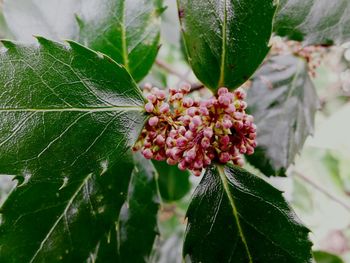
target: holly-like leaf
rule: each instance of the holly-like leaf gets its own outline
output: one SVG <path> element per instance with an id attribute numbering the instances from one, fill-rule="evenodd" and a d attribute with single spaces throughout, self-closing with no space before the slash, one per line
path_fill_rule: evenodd
<path id="1" fill-rule="evenodd" d="M 304 45 L 320 45 L 341 44 L 350 41 L 350 2 L 345 0 L 334 0 L 330 1 L 326 0 L 280 0 L 280 4 L 277 13 L 274 25 L 274 31 L 281 36 L 286 36 L 290 39 L 300 41 L 304 41 Z"/>
<path id="2" fill-rule="evenodd" d="M 160 15 L 163 9 L 161 0 L 134 0 L 130 1 L 124 0 L 49 0 L 5 0 L 5 14 L 6 20 L 16 39 L 25 42 L 32 43 L 33 39 L 32 35 L 39 35 L 60 41 L 67 39 L 73 39 L 94 50 L 99 51 L 109 56 L 127 68 L 135 80 L 139 81 L 145 77 L 152 66 L 157 55 L 160 35 Z"/>
<path id="3" fill-rule="evenodd" d="M 2 221 L 0 228 L 0 262 L 44 262 L 48 259 L 52 262 L 83 262 L 97 245 L 102 236 L 118 218 L 120 209 L 125 200 L 133 163 L 129 148 L 136 140 L 146 118 L 142 112 L 143 98 L 136 84 L 125 69 L 107 57 L 103 56 L 73 42 L 69 42 L 69 47 L 39 37 L 40 44 L 35 46 L 23 46 L 5 41 L 6 50 L 0 54 L 0 120 L 0 173 L 16 175 L 20 183 L 11 193 L 1 209 Z"/>
<path id="4" fill-rule="evenodd" d="M 83 2 L 83 10 L 79 13 L 80 35 L 80 42 L 96 50 L 108 55 L 126 67 L 136 81 L 142 80 L 147 74 L 152 66 L 157 55 L 160 35 L 160 15 L 162 11 L 162 6 L 160 0 L 135 0 L 131 1 L 125 0 L 90 0 Z"/>
<path id="5" fill-rule="evenodd" d="M 183 171 L 179 170 L 176 166 L 169 166 L 166 162 L 162 162 L 154 161 L 154 165 L 158 171 L 159 177 L 158 182 L 160 193 L 163 199 L 170 202 L 179 200 L 187 194 L 191 190 L 191 186 L 189 178 L 190 174 L 187 170 Z"/>
<path id="6" fill-rule="evenodd" d="M 181 21 L 183 36 L 189 59 L 191 65 L 195 74 L 202 83 L 213 90 L 223 86 L 233 89 L 244 83 L 251 76 L 261 63 L 269 51 L 268 43 L 270 39 L 272 28 L 272 21 L 275 13 L 276 5 L 274 0 L 250 0 L 246 1 L 232 0 L 217 1 L 205 0 L 200 1 L 178 0 L 178 4 L 179 16 Z"/>
<path id="7" fill-rule="evenodd" d="M 344 262 L 341 258 L 336 255 L 323 251 L 315 251 L 314 253 L 313 251 L 314 258 L 316 263 L 344 263 Z"/>
<path id="8" fill-rule="evenodd" d="M 225 262 L 244 263 L 251 262 L 268 263 L 295 262 L 302 263 L 311 262 L 311 243 L 308 238 L 309 230 L 302 225 L 284 199 L 281 192 L 274 188 L 263 180 L 238 167 L 225 167 L 219 166 L 208 169 L 195 192 L 187 214 L 188 222 L 184 247 L 184 256 L 189 256 L 193 262 Z"/>
<path id="9" fill-rule="evenodd" d="M 284 175 L 285 170 L 293 163 L 297 154 L 302 148 L 306 139 L 314 131 L 314 121 L 316 112 L 319 106 L 319 101 L 313 83 L 308 74 L 308 68 L 307 64 L 303 59 L 290 55 L 283 55 L 270 58 L 256 74 L 252 82 L 252 86 L 248 91 L 248 103 L 250 113 L 254 116 L 257 127 L 257 138 L 258 146 L 254 155 L 247 157 L 248 161 L 267 175 Z"/>

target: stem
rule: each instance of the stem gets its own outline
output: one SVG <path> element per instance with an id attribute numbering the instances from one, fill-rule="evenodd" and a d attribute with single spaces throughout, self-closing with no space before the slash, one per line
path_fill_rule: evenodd
<path id="1" fill-rule="evenodd" d="M 312 186 L 312 187 L 322 193 L 330 199 L 337 203 L 350 213 L 350 206 L 329 192 L 324 188 L 320 186 L 304 175 L 299 172 L 295 171 L 294 172 L 295 176 L 296 176 L 301 179 L 305 182 Z"/>

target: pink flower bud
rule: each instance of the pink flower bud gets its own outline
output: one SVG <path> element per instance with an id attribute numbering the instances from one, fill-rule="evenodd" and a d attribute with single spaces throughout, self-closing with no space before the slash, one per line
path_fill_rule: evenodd
<path id="1" fill-rule="evenodd" d="M 152 159 L 153 157 L 153 151 L 152 153 L 151 149 L 144 149 L 142 153 L 145 158 L 148 159 Z"/>
<path id="2" fill-rule="evenodd" d="M 171 130 L 169 133 L 169 137 L 175 139 L 177 135 L 177 131 L 175 130 Z"/>
<path id="3" fill-rule="evenodd" d="M 202 124 L 202 120 L 201 120 L 200 116 L 194 116 L 192 120 L 192 123 L 197 127 L 201 125 Z"/>
<path id="4" fill-rule="evenodd" d="M 201 160 L 197 160 L 193 163 L 195 164 L 193 165 L 195 169 L 197 169 L 201 170 L 203 167 L 203 161 Z"/>
<path id="5" fill-rule="evenodd" d="M 228 105 L 228 106 L 225 111 L 230 114 L 234 113 L 236 111 L 236 107 L 232 104 Z"/>
<path id="6" fill-rule="evenodd" d="M 197 108 L 193 107 L 189 107 L 191 108 L 187 109 L 187 111 L 186 111 L 189 116 L 194 117 L 195 116 L 197 112 Z"/>
<path id="7" fill-rule="evenodd" d="M 202 171 L 203 170 L 196 170 L 198 169 L 194 170 L 193 169 L 192 173 L 194 176 L 199 177 L 201 175 Z"/>
<path id="8" fill-rule="evenodd" d="M 164 136 L 160 135 L 159 134 L 156 138 L 156 144 L 159 146 L 163 146 L 165 144 L 165 140 Z"/>
<path id="9" fill-rule="evenodd" d="M 246 97 L 245 91 L 242 89 L 240 88 L 234 91 L 234 93 L 235 97 L 240 100 L 244 100 Z"/>
<path id="10" fill-rule="evenodd" d="M 186 162 L 184 160 L 182 161 L 178 164 L 178 168 L 183 171 L 185 171 L 187 168 Z"/>
<path id="11" fill-rule="evenodd" d="M 166 145 L 169 147 L 172 147 L 176 145 L 176 141 L 172 138 L 171 137 L 167 137 L 166 141 Z"/>
<path id="12" fill-rule="evenodd" d="M 248 145 L 247 145 L 246 149 L 246 153 L 247 155 L 251 155 L 254 154 L 254 148 Z"/>
<path id="13" fill-rule="evenodd" d="M 201 146 L 205 149 L 209 148 L 210 146 L 210 139 L 206 137 L 204 137 L 201 142 Z"/>
<path id="14" fill-rule="evenodd" d="M 163 161 L 167 158 L 165 156 L 159 153 L 157 153 L 154 159 L 157 161 Z"/>
<path id="15" fill-rule="evenodd" d="M 187 142 L 187 139 L 185 137 L 181 137 L 177 139 L 176 143 L 177 147 L 182 147 L 186 146 Z"/>
<path id="16" fill-rule="evenodd" d="M 193 132 L 191 131 L 186 131 L 185 135 L 186 139 L 191 140 L 193 139 Z"/>
<path id="17" fill-rule="evenodd" d="M 147 91 L 151 91 L 152 87 L 153 86 L 149 83 L 145 83 L 143 87 L 144 90 Z"/>
<path id="18" fill-rule="evenodd" d="M 243 114 L 240 112 L 234 112 L 233 114 L 233 118 L 236 120 L 243 120 Z"/>
<path id="19" fill-rule="evenodd" d="M 157 100 L 157 99 L 155 95 L 151 94 L 147 95 L 147 97 L 148 101 L 152 103 L 153 105 Z"/>
<path id="20" fill-rule="evenodd" d="M 228 94 L 224 94 L 224 95 L 219 96 L 219 99 L 218 100 L 221 105 L 225 106 L 229 106 L 232 101 L 229 96 L 225 96 Z"/>
<path id="21" fill-rule="evenodd" d="M 163 103 L 163 104 L 160 108 L 160 113 L 163 114 L 168 113 L 170 109 L 169 104 L 165 103 Z"/>
<path id="22" fill-rule="evenodd" d="M 185 98 L 183 101 L 183 103 L 184 107 L 188 108 L 193 106 L 194 103 L 192 99 L 190 98 Z"/>
<path id="23" fill-rule="evenodd" d="M 180 133 L 178 134 L 185 135 L 186 131 L 187 131 L 185 127 L 183 126 L 181 126 L 178 131 Z"/>
<path id="24" fill-rule="evenodd" d="M 210 113 L 209 112 L 207 108 L 205 107 L 200 107 L 200 113 L 204 116 L 209 116 Z"/>
<path id="25" fill-rule="evenodd" d="M 151 117 L 148 122 L 148 124 L 152 127 L 156 126 L 158 123 L 159 122 L 159 118 L 155 116 L 153 117 Z"/>
<path id="26" fill-rule="evenodd" d="M 218 90 L 218 95 L 220 96 L 229 92 L 227 88 L 223 87 Z"/>
<path id="27" fill-rule="evenodd" d="M 176 88 L 170 87 L 169 90 L 170 95 L 173 95 L 177 93 L 178 91 Z"/>
<path id="28" fill-rule="evenodd" d="M 237 131 L 241 130 L 244 126 L 242 122 L 240 121 L 235 121 L 233 125 L 234 125 L 234 126 Z"/>
<path id="29" fill-rule="evenodd" d="M 187 150 L 186 157 L 187 157 L 191 160 L 194 160 L 196 157 L 196 150 L 194 146 L 193 148 L 188 151 Z"/>
<path id="30" fill-rule="evenodd" d="M 185 94 L 188 94 L 190 92 L 191 88 L 192 87 L 188 84 L 184 84 L 180 89 L 181 92 Z"/>
<path id="31" fill-rule="evenodd" d="M 175 160 L 179 159 L 178 158 L 178 154 L 181 152 L 178 148 L 174 147 L 175 148 L 172 148 L 168 157 L 170 157 Z"/>
<path id="32" fill-rule="evenodd" d="M 220 142 L 223 146 L 227 146 L 230 142 L 230 137 L 228 135 L 224 135 L 226 136 L 222 136 L 220 139 Z"/>
<path id="33" fill-rule="evenodd" d="M 208 138 L 211 139 L 214 133 L 212 128 L 210 127 L 206 127 L 203 132 L 203 135 Z"/>
<path id="34" fill-rule="evenodd" d="M 162 90 L 160 90 L 155 94 L 158 99 L 160 100 L 164 100 L 166 97 L 166 93 Z"/>
<path id="35" fill-rule="evenodd" d="M 239 152 L 242 154 L 245 154 L 247 152 L 247 148 L 243 145 L 242 144 L 239 148 Z"/>
<path id="36" fill-rule="evenodd" d="M 233 125 L 232 121 L 230 120 L 224 120 L 223 123 L 223 128 L 228 129 L 230 129 Z"/>
<path id="37" fill-rule="evenodd" d="M 167 161 L 168 164 L 171 165 L 176 165 L 177 163 L 178 162 L 170 158 L 168 158 Z"/>
<path id="38" fill-rule="evenodd" d="M 220 162 L 225 164 L 225 163 L 229 162 L 231 158 L 230 159 L 230 154 L 227 152 L 222 152 L 221 154 L 220 152 L 220 156 L 219 158 Z"/>
<path id="39" fill-rule="evenodd" d="M 238 166 L 242 167 L 244 164 L 244 162 L 242 158 L 238 156 L 233 159 L 233 163 L 237 165 Z"/>
<path id="40" fill-rule="evenodd" d="M 145 106 L 145 108 L 146 112 L 150 113 L 154 111 L 154 107 L 152 103 L 148 102 Z"/>
<path id="41" fill-rule="evenodd" d="M 204 166 L 206 167 L 210 165 L 211 163 L 211 159 L 206 155 L 204 155 L 203 162 Z"/>
<path id="42" fill-rule="evenodd" d="M 245 101 L 241 101 L 240 104 L 240 108 L 241 110 L 245 110 L 247 107 L 247 103 Z"/>

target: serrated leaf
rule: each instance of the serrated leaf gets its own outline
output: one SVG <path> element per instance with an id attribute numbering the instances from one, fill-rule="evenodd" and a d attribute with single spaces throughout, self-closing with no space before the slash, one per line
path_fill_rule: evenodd
<path id="1" fill-rule="evenodd" d="M 139 81 L 145 77 L 152 66 L 157 55 L 160 36 L 160 15 L 162 11 L 162 1 L 156 0 L 83 0 L 7 0 L 5 3 L 5 16 L 11 30 L 17 40 L 33 43 L 32 35 L 40 35 L 60 41 L 67 39 L 73 39 L 92 49 L 103 53 L 109 56 L 127 68 L 136 81 Z"/>
<path id="2" fill-rule="evenodd" d="M 290 55 L 282 55 L 270 58 L 257 73 L 254 77 L 252 82 L 252 86 L 248 91 L 248 96 L 247 100 L 250 113 L 254 116 L 257 127 L 257 138 L 258 146 L 254 155 L 247 157 L 249 162 L 268 176 L 273 175 L 284 175 L 285 170 L 293 163 L 296 156 L 302 148 L 306 139 L 314 131 L 314 121 L 316 112 L 319 106 L 319 101 L 313 83 L 308 74 L 308 68 L 306 63 L 303 59 Z"/>
<path id="3" fill-rule="evenodd" d="M 157 170 L 159 175 L 158 184 L 160 193 L 163 199 L 170 202 L 179 200 L 187 194 L 191 189 L 191 185 L 189 179 L 190 173 L 187 171 L 183 171 L 179 170 L 176 166 L 169 166 L 166 162 L 162 162 L 154 161 L 153 163 Z"/>
<path id="4" fill-rule="evenodd" d="M 323 251 L 315 251 L 314 253 L 313 251 L 314 258 L 316 263 L 344 263 L 344 262 L 341 258 L 336 255 Z"/>
<path id="5" fill-rule="evenodd" d="M 184 247 L 184 256 L 189 256 L 193 262 L 225 262 L 243 263 L 252 262 L 267 263 L 296 262 L 300 263 L 311 262 L 311 243 L 308 238 L 309 230 L 302 225 L 284 199 L 282 193 L 261 179 L 240 168 L 229 166 L 225 167 L 219 166 L 208 169 L 195 192 L 187 214 L 188 222 Z"/>
<path id="6" fill-rule="evenodd" d="M 39 37 L 40 46 L 21 46 L 8 41 L 4 43 L 7 49 L 0 54 L 0 120 L 0 173 L 15 175 L 23 181 L 12 192 L 1 209 L 2 221 L 0 228 L 0 262 L 45 262 L 47 258 L 52 262 L 81 262 L 87 258 L 103 235 L 117 218 L 125 198 L 133 165 L 129 148 L 136 140 L 145 120 L 142 110 L 143 98 L 136 84 L 125 69 L 111 60 L 73 42 L 65 46 Z"/>
<path id="7" fill-rule="evenodd" d="M 303 41 L 305 45 L 318 45 L 322 44 L 327 45 L 334 44 L 341 44 L 350 41 L 350 2 L 345 0 L 334 0 L 330 1 L 326 0 L 280 0 L 280 3 L 274 24 L 274 30 L 278 35 L 285 36 L 292 40 Z"/>
<path id="8" fill-rule="evenodd" d="M 276 7 L 275 1 L 271 0 L 260 1 L 256 0 L 241 1 L 237 0 L 211 1 L 211 0 L 194 1 L 186 0 L 178 0 L 179 17 L 181 21 L 184 40 L 189 60 L 194 72 L 200 81 L 208 87 L 215 90 L 223 86 L 233 89 L 244 83 L 254 72 L 263 61 L 269 50 L 268 43 L 270 39 L 272 28 L 272 22 Z"/>
<path id="9" fill-rule="evenodd" d="M 136 81 L 142 80 L 147 74 L 152 66 L 157 55 L 160 35 L 160 14 L 162 6 L 155 0 L 135 0 L 131 1 L 125 0 L 90 0 L 83 3 L 82 11 L 79 15 L 80 33 L 80 42 L 92 48 L 108 55 L 126 67 Z"/>

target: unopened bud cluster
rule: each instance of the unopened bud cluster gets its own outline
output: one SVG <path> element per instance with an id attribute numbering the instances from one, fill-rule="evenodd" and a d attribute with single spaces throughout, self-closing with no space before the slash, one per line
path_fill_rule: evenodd
<path id="1" fill-rule="evenodd" d="M 144 108 L 151 116 L 146 124 L 133 150 L 140 150 L 145 158 L 161 161 L 166 160 L 169 165 L 178 165 L 179 169 L 184 170 L 188 169 L 196 176 L 201 175 L 202 170 L 208 166 L 214 161 L 224 164 L 231 162 L 239 166 L 243 165 L 242 154 L 253 154 L 256 146 L 256 127 L 251 116 L 245 113 L 247 105 L 245 101 L 245 93 L 241 88 L 231 93 L 227 88 L 219 88 L 217 96 L 204 101 L 196 101 L 187 96 L 190 91 L 190 85 L 185 85 L 178 89 L 170 89 L 168 95 L 163 91 L 156 88 L 146 87 L 151 91 L 147 96 L 147 103 Z"/>

